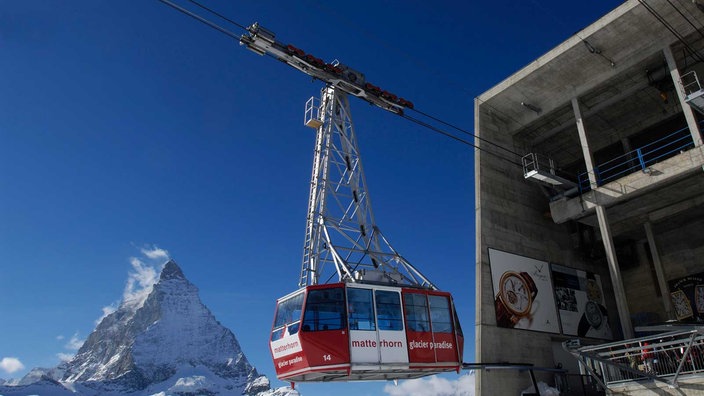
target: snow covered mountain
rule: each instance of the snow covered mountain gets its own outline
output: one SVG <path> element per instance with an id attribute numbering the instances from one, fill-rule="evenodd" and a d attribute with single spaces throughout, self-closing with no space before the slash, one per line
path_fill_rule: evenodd
<path id="1" fill-rule="evenodd" d="M 257 372 L 246 359 L 233 333 L 219 323 L 198 296 L 198 289 L 186 279 L 178 265 L 172 260 L 165 264 L 158 281 L 145 297 L 123 301 L 119 309 L 102 319 L 72 360 L 50 370 L 34 369 L 16 386 L 0 386 L 0 394 L 7 396 L 31 393 L 43 395 L 105 395 L 114 394 L 139 396 L 144 395 L 218 395 L 295 396 L 299 392 L 284 388 L 271 391 L 268 379 Z"/>

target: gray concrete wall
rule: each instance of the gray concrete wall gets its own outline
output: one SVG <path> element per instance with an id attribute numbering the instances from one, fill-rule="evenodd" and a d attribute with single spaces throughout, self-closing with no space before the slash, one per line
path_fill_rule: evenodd
<path id="1" fill-rule="evenodd" d="M 695 222 L 674 229 L 664 233 L 659 233 L 655 227 L 655 238 L 660 254 L 667 280 L 679 278 L 696 273 L 704 272 L 704 218 L 699 223 Z"/>
<path id="2" fill-rule="evenodd" d="M 605 266 L 598 267 L 583 257 L 575 250 L 570 233 L 570 224 L 555 224 L 550 217 L 548 200 L 537 183 L 525 180 L 520 167 L 483 152 L 478 152 L 476 166 L 477 278 L 476 357 L 478 362 L 502 362 L 529 363 L 543 367 L 554 367 L 552 341 L 562 341 L 568 338 L 561 335 L 496 327 L 495 302 L 488 252 L 490 248 L 587 271 L 595 272 L 601 276 L 606 301 L 614 302 L 608 272 Z M 477 394 L 487 395 L 491 394 L 512 395 L 531 385 L 529 374 L 504 370 L 480 371 L 477 376 Z M 475 119 L 475 129 L 481 137 L 513 149 L 513 142 L 506 140 L 506 135 L 501 133 L 506 127 L 499 116 L 493 115 L 491 110 L 479 104 Z M 541 375 L 537 378 L 550 384 L 554 381 L 552 375 Z M 616 306 L 606 306 L 612 316 L 616 313 Z M 610 323 L 618 323 L 615 317 L 611 317 Z M 516 163 L 520 159 L 512 158 Z"/>
<path id="3" fill-rule="evenodd" d="M 647 247 L 645 239 L 637 244 L 637 250 L 638 264 L 622 271 L 626 294 L 629 310 L 632 315 L 636 315 L 650 312 L 656 315 L 660 320 L 664 321 L 668 319 L 665 309 L 656 292 L 657 288 L 657 281 L 653 273 L 652 262 L 648 257 L 646 251 Z M 666 291 L 661 292 L 666 293 Z"/>

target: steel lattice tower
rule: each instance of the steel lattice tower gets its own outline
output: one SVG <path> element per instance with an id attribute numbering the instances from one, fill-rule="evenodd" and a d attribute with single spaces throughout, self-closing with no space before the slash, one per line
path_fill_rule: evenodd
<path id="1" fill-rule="evenodd" d="M 377 227 L 374 218 L 352 120 L 347 94 L 331 86 L 322 89 L 320 99 L 312 98 L 306 104 L 305 125 L 316 129 L 316 135 L 303 257 L 299 287 L 335 282 L 369 282 L 430 288 L 435 289 L 434 285 L 395 250 Z"/>

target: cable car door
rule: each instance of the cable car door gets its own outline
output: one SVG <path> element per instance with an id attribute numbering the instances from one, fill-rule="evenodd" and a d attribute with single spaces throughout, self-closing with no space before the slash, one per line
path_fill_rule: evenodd
<path id="1" fill-rule="evenodd" d="M 380 359 L 382 364 L 391 363 L 399 363 L 408 364 L 408 352 L 401 307 L 400 292 L 393 290 L 374 290 L 374 296 L 376 309 Z"/>
<path id="2" fill-rule="evenodd" d="M 401 310 L 400 296 L 399 292 L 392 289 L 377 289 L 347 286 L 348 320 L 350 331 L 350 361 L 359 368 L 372 369 L 382 368 L 383 364 L 390 363 L 400 364 L 408 363 L 408 354 Z"/>

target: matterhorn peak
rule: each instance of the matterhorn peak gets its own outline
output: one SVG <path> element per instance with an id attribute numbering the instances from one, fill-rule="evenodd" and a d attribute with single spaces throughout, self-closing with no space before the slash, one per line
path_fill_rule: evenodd
<path id="1" fill-rule="evenodd" d="M 176 262 L 170 259 L 163 267 L 159 280 L 149 291 L 142 304 L 138 306 L 123 303 L 118 310 L 103 318 L 72 360 L 62 366 L 62 375 L 59 379 L 63 384 L 78 385 L 88 392 L 78 392 L 88 395 L 107 394 L 153 395 L 157 393 L 187 395 L 206 394 L 210 395 L 225 394 L 272 395 L 267 378 L 258 374 L 257 370 L 249 363 L 233 333 L 219 323 L 211 312 L 200 300 L 197 287 L 187 280 L 183 272 Z"/>
<path id="2" fill-rule="evenodd" d="M 160 276 L 160 280 L 175 279 L 185 279 L 185 275 L 183 273 L 181 269 L 176 262 L 171 258 L 164 266 L 161 272 Z"/>

